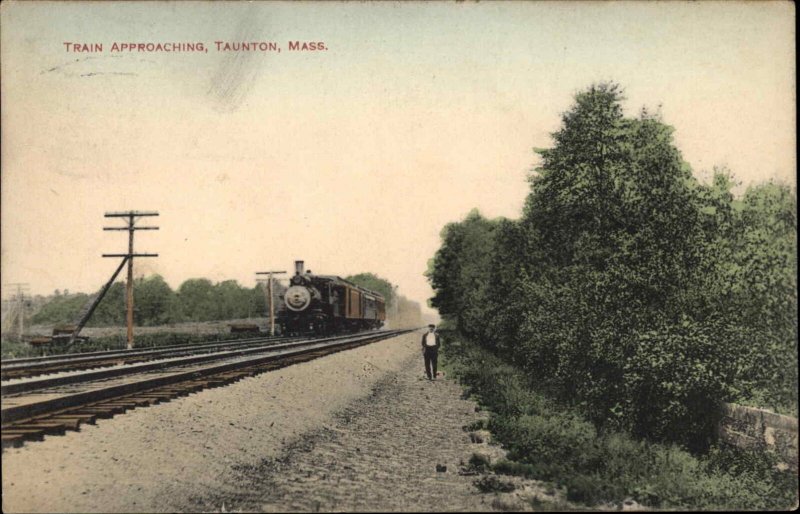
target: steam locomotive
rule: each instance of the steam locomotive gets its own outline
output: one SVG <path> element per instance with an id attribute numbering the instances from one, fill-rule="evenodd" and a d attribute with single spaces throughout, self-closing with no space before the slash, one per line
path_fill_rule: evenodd
<path id="1" fill-rule="evenodd" d="M 282 334 L 299 334 L 306 333 L 327 334 L 380 328 L 386 319 L 385 300 L 381 294 L 359 286 L 338 276 L 332 275 L 316 275 L 304 270 L 304 261 L 295 261 L 295 273 L 284 293 L 276 319 L 277 324 Z"/>

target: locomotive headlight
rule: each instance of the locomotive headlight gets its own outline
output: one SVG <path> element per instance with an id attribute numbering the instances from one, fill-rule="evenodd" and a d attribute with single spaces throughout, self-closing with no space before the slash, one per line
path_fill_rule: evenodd
<path id="1" fill-rule="evenodd" d="M 295 285 L 288 288 L 284 295 L 286 306 L 293 311 L 302 311 L 311 303 L 311 293 L 306 287 Z"/>

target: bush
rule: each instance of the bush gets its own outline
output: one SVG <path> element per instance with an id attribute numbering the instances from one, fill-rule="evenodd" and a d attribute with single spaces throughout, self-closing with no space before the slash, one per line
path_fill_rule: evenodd
<path id="1" fill-rule="evenodd" d="M 473 453 L 469 460 L 468 465 L 468 469 L 472 470 L 483 471 L 489 469 L 490 465 L 490 461 L 488 457 L 482 454 Z"/>
<path id="2" fill-rule="evenodd" d="M 636 435 L 662 441 L 676 441 L 696 451 L 707 448 L 711 444 L 715 426 L 720 419 L 719 409 L 721 402 L 734 400 L 739 395 L 734 385 L 737 381 L 737 374 L 747 367 L 755 335 L 745 329 L 720 322 L 695 323 L 688 320 L 678 326 L 670 326 L 636 336 L 632 356 L 624 364 L 623 388 L 617 401 L 625 404 L 624 414 L 631 419 L 628 424 Z"/>
<path id="3" fill-rule="evenodd" d="M 521 476 L 552 481 L 567 488 L 567 499 L 590 504 L 605 502 L 621 503 L 629 497 L 644 505 L 667 509 L 785 509 L 797 501 L 796 478 L 790 473 L 780 473 L 773 468 L 774 462 L 768 455 L 744 453 L 728 448 L 713 448 L 706 458 L 695 456 L 674 444 L 652 443 L 609 428 L 599 432 L 590 421 L 579 416 L 569 407 L 545 398 L 530 387 L 526 376 L 519 368 L 506 363 L 496 356 L 453 334 L 448 334 L 448 344 L 443 347 L 443 363 L 477 396 L 484 407 L 492 412 L 488 425 L 495 439 L 508 450 L 507 458 L 491 466 L 495 473 Z M 479 485 L 489 490 L 494 482 Z"/>
<path id="4" fill-rule="evenodd" d="M 511 492 L 515 490 L 515 486 L 513 483 L 502 480 L 493 475 L 488 475 L 479 479 L 474 482 L 476 486 L 480 491 L 485 493 L 494 492 Z"/>

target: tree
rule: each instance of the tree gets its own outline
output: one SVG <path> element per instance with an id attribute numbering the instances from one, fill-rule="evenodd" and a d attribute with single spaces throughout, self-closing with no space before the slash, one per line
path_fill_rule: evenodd
<path id="1" fill-rule="evenodd" d="M 388 309 L 393 306 L 395 302 L 393 284 L 387 280 L 372 273 L 367 272 L 349 276 L 344 279 L 347 280 L 357 285 L 381 294 L 385 298 L 387 310 Z"/>
<path id="2" fill-rule="evenodd" d="M 726 170 L 716 170 L 712 184 L 699 184 L 672 141 L 673 129 L 644 108 L 636 118 L 623 116 L 621 88 L 615 84 L 599 84 L 577 94 L 574 105 L 562 116 L 562 127 L 553 135 L 554 147 L 537 151 L 543 160 L 530 179 L 531 188 L 520 221 L 488 221 L 474 211 L 462 222 L 449 224 L 442 230 L 442 244 L 429 267 L 428 276 L 436 293 L 431 303 L 461 331 L 524 367 L 531 377 L 578 406 L 599 424 L 616 423 L 644 437 L 676 440 L 697 449 L 705 444 L 715 403 L 752 397 L 773 398 L 781 405 L 796 404 L 797 371 L 796 262 L 796 196 L 786 187 L 767 185 L 752 188 L 739 200 L 732 193 L 733 179 Z"/>
<path id="3" fill-rule="evenodd" d="M 39 311 L 31 318 L 31 322 L 35 324 L 43 323 L 50 324 L 62 324 L 71 323 L 77 315 L 83 305 L 88 300 L 88 295 L 80 293 L 69 297 L 61 295 L 56 295 L 43 305 Z"/>
<path id="4" fill-rule="evenodd" d="M 106 293 L 88 322 L 88 326 L 99 326 L 122 325 L 126 323 L 126 290 L 124 282 L 114 282 Z"/>
<path id="5" fill-rule="evenodd" d="M 160 275 L 153 275 L 146 278 L 142 277 L 134 281 L 134 322 L 138 325 L 158 325 L 177 322 L 181 320 L 180 305 L 176 295 Z"/>
<path id="6" fill-rule="evenodd" d="M 247 289 L 242 288 L 236 280 L 227 280 L 217 284 L 214 288 L 214 294 L 216 311 L 213 319 L 234 319 L 247 317 L 250 306 L 250 300 Z"/>
<path id="7" fill-rule="evenodd" d="M 210 280 L 197 278 L 184 281 L 178 289 L 178 297 L 182 311 L 188 320 L 199 321 L 214 319 L 216 313 L 216 309 L 214 303 L 214 286 Z"/>
<path id="8" fill-rule="evenodd" d="M 486 296 L 489 283 L 491 258 L 494 246 L 493 239 L 495 230 L 500 222 L 487 220 L 474 208 L 462 222 L 448 224 L 442 231 L 442 245 L 436 254 L 426 274 L 435 292 L 430 304 L 439 310 L 440 315 L 454 318 L 462 330 L 471 335 L 481 335 L 485 333 Z"/>

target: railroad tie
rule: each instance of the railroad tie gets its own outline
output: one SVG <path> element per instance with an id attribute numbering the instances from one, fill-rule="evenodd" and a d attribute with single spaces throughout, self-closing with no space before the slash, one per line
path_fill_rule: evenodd
<path id="1" fill-rule="evenodd" d="M 135 397 L 126 398 L 126 401 L 130 401 L 130 402 L 135 404 L 136 407 L 143 406 L 148 406 L 157 402 L 150 398 L 147 398 L 140 395 L 136 395 Z"/>
<path id="2" fill-rule="evenodd" d="M 171 395 L 163 394 L 142 394 L 137 396 L 139 398 L 146 399 L 150 400 L 152 404 L 158 404 L 164 402 L 168 402 L 172 397 Z"/>
<path id="3" fill-rule="evenodd" d="M 384 338 L 380 337 L 366 341 L 347 342 L 338 346 L 319 348 L 297 354 L 284 356 L 277 360 L 255 364 L 251 362 L 244 362 L 245 366 L 233 369 L 226 365 L 226 371 L 202 375 L 212 370 L 180 373 L 176 378 L 183 380 L 135 392 L 135 387 L 129 388 L 127 393 L 104 400 L 95 400 L 90 403 L 39 415 L 36 418 L 21 420 L 2 429 L 3 447 L 21 445 L 25 440 L 43 439 L 44 435 L 62 434 L 68 429 L 77 431 L 82 423 L 94 424 L 96 419 L 105 419 L 141 406 L 147 406 L 169 401 L 208 388 L 227 385 L 249 377 L 295 364 L 305 362 L 333 353 L 361 346 Z M 89 363 L 79 363 L 71 369 L 90 369 L 123 363 L 117 356 L 106 360 L 100 360 Z M 32 370 L 34 375 L 51 373 L 61 370 L 58 366 L 46 366 Z M 133 356 L 123 359 L 127 363 L 150 360 L 146 357 Z M 14 370 L 3 371 L 3 376 L 15 375 L 20 372 Z"/>
<path id="4" fill-rule="evenodd" d="M 143 397 L 148 397 L 159 398 L 163 400 L 168 400 L 173 398 L 173 395 L 168 392 L 161 390 L 155 390 L 151 391 L 147 391 L 139 395 Z"/>
<path id="5" fill-rule="evenodd" d="M 207 379 L 201 380 L 196 382 L 197 385 L 203 388 L 208 387 L 212 387 L 217 386 L 226 385 L 232 382 L 232 378 L 220 377 L 210 377 Z"/>
<path id="6" fill-rule="evenodd" d="M 61 422 L 41 421 L 30 421 L 23 424 L 15 425 L 14 429 L 27 429 L 40 430 L 45 434 L 50 435 L 55 434 L 60 435 L 65 433 L 66 429 L 65 424 Z"/>
<path id="7" fill-rule="evenodd" d="M 103 404 L 104 406 L 121 408 L 123 412 L 134 409 L 137 405 L 136 403 L 128 400 L 117 400 L 115 401 L 111 401 L 107 403 Z"/>
<path id="8" fill-rule="evenodd" d="M 158 387 L 160 388 L 155 388 L 142 391 L 142 392 L 137 394 L 137 397 L 150 397 L 169 398 L 173 397 L 162 387 Z"/>
<path id="9" fill-rule="evenodd" d="M 2 430 L 2 435 L 4 438 L 9 435 L 9 440 L 13 440 L 13 438 L 22 438 L 30 440 L 43 440 L 45 433 L 43 430 L 39 429 L 13 428 L 14 427 Z"/>
<path id="10" fill-rule="evenodd" d="M 78 430 L 80 423 L 80 418 L 71 418 L 55 417 L 45 419 L 46 423 L 55 423 L 63 426 L 65 430 Z"/>
<path id="11" fill-rule="evenodd" d="M 123 407 L 115 405 L 110 405 L 107 404 L 103 405 L 97 405 L 81 408 L 77 413 L 86 414 L 92 414 L 97 416 L 97 418 L 106 419 L 113 417 L 113 415 L 123 413 L 126 409 Z"/>
<path id="12" fill-rule="evenodd" d="M 186 383 L 182 384 L 177 384 L 173 386 L 166 387 L 160 390 L 171 394 L 173 395 L 183 396 L 200 389 L 201 386 L 190 383 Z"/>
<path id="13" fill-rule="evenodd" d="M 95 424 L 97 416 L 93 414 L 66 413 L 57 415 L 48 419 L 61 419 L 68 420 L 73 419 L 77 420 L 81 423 L 91 424 Z"/>
<path id="14" fill-rule="evenodd" d="M 89 414 L 93 416 L 97 419 L 108 419 L 112 418 L 115 414 L 111 409 L 105 409 L 95 408 L 90 410 L 84 409 L 78 412 Z"/>
<path id="15" fill-rule="evenodd" d="M 18 433 L 9 434 L 3 433 L 1 437 L 2 439 L 2 448 L 11 447 L 19 447 L 23 445 L 26 440 L 31 440 L 31 437 L 25 434 L 16 434 Z M 36 440 L 43 440 L 43 436 L 36 438 Z"/>
<path id="16" fill-rule="evenodd" d="M 250 375 L 248 374 L 250 373 L 243 371 L 232 371 L 234 372 L 229 372 L 220 374 L 219 376 L 226 378 L 234 379 L 238 379 L 243 378 Z"/>

